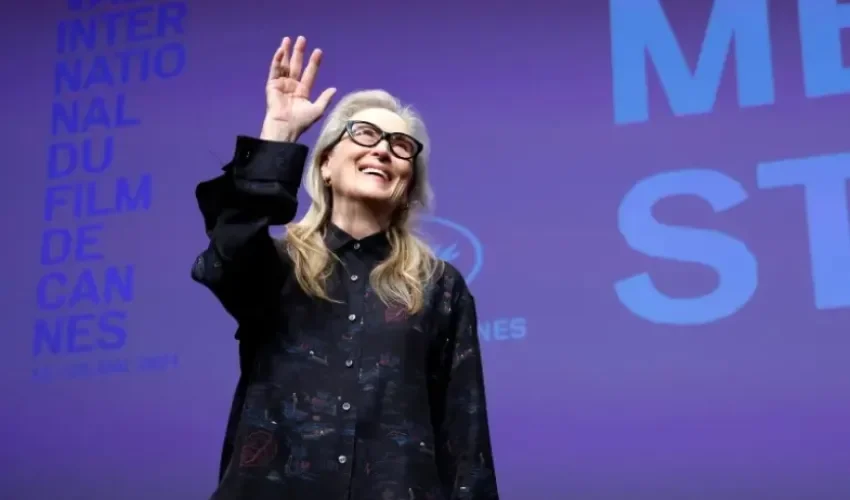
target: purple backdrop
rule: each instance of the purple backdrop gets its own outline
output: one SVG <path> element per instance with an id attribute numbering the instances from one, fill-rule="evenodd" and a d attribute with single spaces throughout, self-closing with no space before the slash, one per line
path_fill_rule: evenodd
<path id="1" fill-rule="evenodd" d="M 4 396 L 1 497 L 18 499 L 204 499 L 214 486 L 224 425 L 238 370 L 233 322 L 206 291 L 189 280 L 189 266 L 206 241 L 192 191 L 230 158 L 236 134 L 258 134 L 263 111 L 263 85 L 269 59 L 282 36 L 303 34 L 326 54 L 318 85 L 341 89 L 385 88 L 417 106 L 431 128 L 437 211 L 422 227 L 439 251 L 465 272 L 477 297 L 500 487 L 505 499 L 843 499 L 850 497 L 850 350 L 850 252 L 846 191 L 850 86 L 850 5 L 834 0 L 739 0 L 532 2 L 315 2 L 205 1 L 58 0 L 17 5 L 1 35 L 8 71 L 3 88 L 7 175 L 2 187 L 7 270 L 3 285 L 5 345 L 1 381 Z"/>

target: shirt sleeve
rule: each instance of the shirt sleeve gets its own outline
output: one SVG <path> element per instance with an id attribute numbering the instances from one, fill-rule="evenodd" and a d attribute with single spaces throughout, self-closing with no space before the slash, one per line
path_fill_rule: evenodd
<path id="1" fill-rule="evenodd" d="M 210 244 L 195 260 L 191 273 L 192 279 L 209 289 L 239 324 L 241 330 L 273 317 L 269 313 L 277 297 L 275 289 L 280 287 L 285 272 L 284 263 L 268 231 L 269 225 L 282 225 L 292 221 L 297 210 L 297 195 L 305 164 L 308 148 L 301 144 L 265 141 L 239 135 L 233 159 L 223 168 L 224 174 L 199 184 L 195 194 Z"/>
<path id="2" fill-rule="evenodd" d="M 477 316 L 474 298 L 465 286 L 453 306 L 443 372 L 446 378 L 442 417 L 437 433 L 438 445 L 438 464 L 451 500 L 498 500 L 499 496 L 497 487 L 488 422 L 482 359 L 477 329 Z"/>

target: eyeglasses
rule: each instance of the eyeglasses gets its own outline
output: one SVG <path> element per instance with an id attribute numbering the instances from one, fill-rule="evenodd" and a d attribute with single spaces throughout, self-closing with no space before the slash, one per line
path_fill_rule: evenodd
<path id="1" fill-rule="evenodd" d="M 345 128 L 347 133 L 353 142 L 364 147 L 374 147 L 386 139 L 390 147 L 390 152 L 395 156 L 404 160 L 409 160 L 413 159 L 422 151 L 423 147 L 422 143 L 408 134 L 397 132 L 387 133 L 374 124 L 364 121 L 352 120 L 347 122 Z"/>

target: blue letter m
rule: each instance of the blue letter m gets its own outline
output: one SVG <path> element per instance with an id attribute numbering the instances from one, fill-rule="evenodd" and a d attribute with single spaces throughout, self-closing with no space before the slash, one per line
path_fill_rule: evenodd
<path id="1" fill-rule="evenodd" d="M 677 116 L 707 113 L 713 109 L 726 59 L 734 38 L 739 106 L 745 107 L 772 104 L 774 96 L 767 0 L 715 0 L 712 9 L 697 62 L 695 71 L 691 71 L 659 0 L 610 0 L 610 12 L 615 123 L 620 124 L 642 122 L 649 120 L 649 112 L 646 55 L 652 60 L 673 112 Z"/>

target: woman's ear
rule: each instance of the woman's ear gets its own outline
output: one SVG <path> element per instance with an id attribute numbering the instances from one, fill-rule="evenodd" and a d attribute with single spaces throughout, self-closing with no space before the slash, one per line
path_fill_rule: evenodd
<path id="1" fill-rule="evenodd" d="M 330 158 L 330 152 L 325 152 L 320 155 L 319 167 L 321 176 L 325 185 L 330 185 L 330 170 L 328 166 L 329 156 Z"/>

